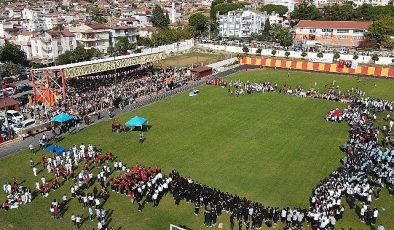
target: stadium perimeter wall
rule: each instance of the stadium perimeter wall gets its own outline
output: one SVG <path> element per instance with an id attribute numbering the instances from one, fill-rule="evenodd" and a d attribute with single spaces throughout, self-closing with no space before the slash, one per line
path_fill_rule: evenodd
<path id="1" fill-rule="evenodd" d="M 386 67 L 376 67 L 372 66 L 360 65 L 355 69 L 349 68 L 345 66 L 342 68 L 336 63 L 320 63 L 305 61 L 301 61 L 281 59 L 258 57 L 243 57 L 239 59 L 241 65 L 250 65 L 274 68 L 278 68 L 294 70 L 313 71 L 317 72 L 330 73 L 346 74 L 355 75 L 360 75 L 376 77 L 394 78 L 394 68 Z"/>

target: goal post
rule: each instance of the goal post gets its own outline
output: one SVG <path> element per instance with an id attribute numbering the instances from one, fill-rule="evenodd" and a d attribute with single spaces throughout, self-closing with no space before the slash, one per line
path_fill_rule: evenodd
<path id="1" fill-rule="evenodd" d="M 170 224 L 170 230 L 187 230 L 185 229 L 180 227 L 172 224 Z"/>

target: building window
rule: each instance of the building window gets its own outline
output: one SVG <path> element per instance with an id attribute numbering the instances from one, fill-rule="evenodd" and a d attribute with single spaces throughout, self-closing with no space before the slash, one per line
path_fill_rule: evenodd
<path id="1" fill-rule="evenodd" d="M 311 33 L 315 33 L 316 31 L 316 29 L 310 29 L 309 32 Z"/>
<path id="2" fill-rule="evenodd" d="M 323 27 L 322 32 L 333 32 L 333 29 L 328 28 L 324 28 Z"/>
<path id="3" fill-rule="evenodd" d="M 337 33 L 349 33 L 349 30 L 347 29 L 337 29 Z"/>
<path id="4" fill-rule="evenodd" d="M 347 38 L 347 36 L 343 35 L 337 36 L 337 39 L 340 40 L 346 40 Z"/>
<path id="5" fill-rule="evenodd" d="M 322 39 L 324 39 L 328 40 L 332 38 L 332 36 L 328 35 L 324 35 L 323 34 Z"/>
<path id="6" fill-rule="evenodd" d="M 353 35 L 352 40 L 362 40 L 365 38 L 362 36 L 354 36 Z"/>
<path id="7" fill-rule="evenodd" d="M 356 29 L 352 31 L 355 33 L 364 33 L 366 31 L 364 30 L 360 30 Z"/>

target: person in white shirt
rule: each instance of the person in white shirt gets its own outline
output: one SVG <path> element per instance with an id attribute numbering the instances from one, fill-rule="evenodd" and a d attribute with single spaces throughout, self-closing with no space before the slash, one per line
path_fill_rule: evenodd
<path id="1" fill-rule="evenodd" d="M 36 176 L 37 176 L 37 168 L 35 167 L 33 167 L 32 171 L 33 169 L 33 175 Z"/>
<path id="2" fill-rule="evenodd" d="M 378 216 L 378 209 L 376 208 L 374 208 L 373 212 L 373 216 L 372 223 L 375 224 L 376 224 Z"/>

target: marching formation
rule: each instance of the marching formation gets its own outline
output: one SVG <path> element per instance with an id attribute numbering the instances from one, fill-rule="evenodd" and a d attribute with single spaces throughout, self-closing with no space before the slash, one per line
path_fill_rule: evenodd
<path id="1" fill-rule="evenodd" d="M 189 177 L 180 175 L 174 168 L 167 176 L 159 167 L 146 167 L 137 162 L 134 166 L 125 164 L 109 152 L 104 154 L 96 147 L 90 144 L 86 146 L 82 143 L 60 154 L 42 155 L 38 164 L 31 158 L 29 163 L 35 177 L 41 177 L 35 184 L 35 190 L 31 191 L 13 178 L 12 182 L 6 182 L 2 187 L 8 198 L 2 204 L 2 209 L 9 210 L 34 201 L 40 195 L 45 199 L 51 191 L 56 190 L 70 180 L 70 194 L 64 194 L 60 202 L 54 199 L 49 208 L 50 214 L 55 220 L 61 218 L 66 211 L 68 202 L 76 198 L 86 213 L 72 213 L 71 220 L 76 228 L 80 228 L 85 220 L 97 221 L 97 229 L 110 229 L 108 222 L 112 210 L 105 210 L 103 205 L 110 197 L 110 191 L 129 197 L 131 203 L 136 203 L 137 209 L 142 212 L 146 205 L 158 206 L 165 195 L 170 193 L 176 206 L 183 201 L 194 205 L 194 215 L 204 215 L 204 225 L 209 227 L 217 224 L 217 218 L 225 212 L 230 216 L 229 224 L 231 228 L 261 229 L 264 225 L 271 227 L 281 221 L 289 229 L 302 229 L 306 222 L 314 229 L 334 229 L 337 221 L 341 219 L 345 210 L 341 200 L 344 196 L 352 209 L 357 201 L 362 202 L 359 214 L 361 220 L 368 224 L 375 224 L 379 215 L 379 210 L 371 205 L 372 197 L 379 198 L 379 194 L 383 187 L 387 187 L 394 194 L 394 150 L 380 146 L 378 142 L 379 129 L 374 126 L 374 122 L 377 118 L 377 113 L 387 110 L 393 111 L 393 102 L 372 98 L 364 98 L 364 92 L 353 89 L 343 93 L 339 92 L 334 85 L 326 92 L 322 93 L 313 89 L 307 91 L 301 87 L 291 88 L 286 85 L 282 87 L 270 82 L 255 83 L 238 81 L 229 83 L 214 79 L 206 83 L 228 87 L 229 95 L 240 95 L 261 92 L 277 92 L 297 96 L 339 101 L 350 103 L 343 112 L 336 108 L 328 113 L 327 120 L 334 121 L 345 121 L 350 125 L 349 140 L 341 149 L 347 154 L 342 161 L 342 165 L 327 177 L 320 181 L 313 191 L 309 208 L 286 207 L 282 208 L 265 205 L 200 183 Z M 385 133 L 391 133 L 394 121 L 388 116 Z M 144 88 L 150 93 L 160 88 L 156 83 L 158 78 L 151 78 L 154 88 Z M 145 87 L 144 83 L 137 83 L 132 89 Z M 80 101 L 81 108 L 85 106 L 86 101 Z M 145 66 L 143 71 L 149 71 L 150 66 Z M 41 148 L 46 147 L 44 141 Z M 96 87 L 93 85 L 84 87 Z M 140 96 L 145 94 L 140 92 Z M 113 176 L 115 171 L 117 176 Z"/>

